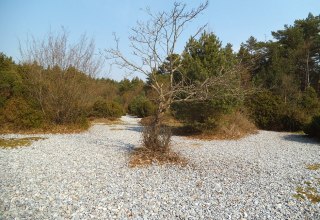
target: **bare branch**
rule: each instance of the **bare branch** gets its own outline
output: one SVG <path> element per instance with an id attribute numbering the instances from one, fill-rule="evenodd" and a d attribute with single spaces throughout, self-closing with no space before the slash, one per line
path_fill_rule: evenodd
<path id="1" fill-rule="evenodd" d="M 176 101 L 189 100 L 197 98 L 200 99 L 206 99 L 209 91 L 208 87 L 209 81 L 204 82 L 200 85 L 190 84 L 184 74 L 180 73 L 180 55 L 176 50 L 176 46 L 178 41 L 185 29 L 186 24 L 192 21 L 202 12 L 208 7 L 208 0 L 195 9 L 187 10 L 186 4 L 175 2 L 172 10 L 168 12 L 153 13 L 148 7 L 144 10 L 151 19 L 146 22 L 138 21 L 136 27 L 131 29 L 130 44 L 134 57 L 139 58 L 140 62 L 135 62 L 131 60 L 119 50 L 119 39 L 115 37 L 116 48 L 105 50 L 107 59 L 112 59 L 113 63 L 131 73 L 136 72 L 142 73 L 150 79 L 151 86 L 156 92 L 158 96 L 157 99 L 158 106 L 157 117 L 160 117 L 171 104 Z M 159 80 L 158 72 L 161 67 L 164 74 L 169 76 L 169 86 Z M 176 82 L 174 79 L 174 74 L 180 74 L 181 81 Z M 199 28 L 193 36 L 198 35 L 204 29 L 206 25 Z M 184 96 L 182 99 L 182 93 Z"/>

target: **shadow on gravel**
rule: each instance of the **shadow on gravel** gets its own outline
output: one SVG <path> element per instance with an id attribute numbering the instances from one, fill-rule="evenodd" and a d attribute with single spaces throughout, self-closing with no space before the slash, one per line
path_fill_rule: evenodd
<path id="1" fill-rule="evenodd" d="M 142 130 L 142 126 L 130 126 L 124 129 L 126 130 L 138 132 L 141 132 Z"/>
<path id="2" fill-rule="evenodd" d="M 133 151 L 135 147 L 135 145 L 129 143 L 121 142 L 123 141 L 118 141 L 117 143 L 117 147 L 120 149 L 125 151 L 129 153 Z"/>
<path id="3" fill-rule="evenodd" d="M 286 135 L 282 138 L 285 140 L 295 142 L 306 144 L 309 144 L 320 145 L 320 142 L 313 138 L 309 137 L 306 135 L 292 134 L 288 134 L 290 135 Z"/>
<path id="4" fill-rule="evenodd" d="M 124 144 L 125 148 L 125 149 L 128 153 L 132 152 L 135 148 L 135 145 L 131 144 Z"/>

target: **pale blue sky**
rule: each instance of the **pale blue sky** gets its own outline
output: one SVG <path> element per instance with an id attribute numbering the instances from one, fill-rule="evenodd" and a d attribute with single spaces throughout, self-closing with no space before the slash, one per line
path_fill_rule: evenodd
<path id="1" fill-rule="evenodd" d="M 19 40 L 23 42 L 29 34 L 41 39 L 50 29 L 54 31 L 63 26 L 70 32 L 70 39 L 76 41 L 84 32 L 95 40 L 97 49 L 105 49 L 113 46 L 112 33 L 115 31 L 121 40 L 121 48 L 125 50 L 128 45 L 127 39 L 130 27 L 134 26 L 136 21 L 145 19 L 145 13 L 140 9 L 149 6 L 152 11 L 169 10 L 173 4 L 174 0 L 116 0 L 28 0 L 0 0 L 0 52 L 4 52 L 7 56 L 12 56 L 15 60 L 19 61 L 19 49 L 18 51 Z M 245 42 L 251 35 L 262 41 L 267 40 L 271 40 L 271 32 L 283 28 L 284 24 L 292 25 L 295 19 L 299 19 L 306 18 L 309 12 L 319 16 L 320 12 L 320 0 L 209 0 L 209 6 L 204 13 L 187 28 L 186 33 L 181 39 L 180 44 L 181 51 L 186 41 L 196 28 L 208 22 L 208 30 L 214 32 L 224 44 L 229 43 L 234 44 L 234 49 L 238 49 L 241 42 Z M 120 71 L 115 69 L 110 73 L 109 77 L 119 80 L 124 76 Z M 196 7 L 200 1 L 185 0 L 184 2 L 190 7 Z M 106 70 L 100 74 L 106 74 Z"/>

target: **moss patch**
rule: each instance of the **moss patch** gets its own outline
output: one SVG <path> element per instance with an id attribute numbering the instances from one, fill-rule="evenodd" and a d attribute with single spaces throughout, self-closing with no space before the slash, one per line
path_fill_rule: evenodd
<path id="1" fill-rule="evenodd" d="M 302 185 L 297 187 L 296 190 L 296 194 L 293 195 L 293 197 L 301 201 L 306 200 L 308 200 L 312 202 L 313 203 L 319 203 L 320 201 L 320 192 L 318 191 L 320 186 L 320 178 L 315 178 L 314 181 L 304 181 Z M 316 163 L 314 164 L 310 164 L 306 166 L 306 170 L 307 169 L 314 171 L 320 169 L 320 163 Z"/>
<path id="2" fill-rule="evenodd" d="M 0 141 L 0 148 L 16 148 L 26 146 L 30 146 L 34 141 L 43 140 L 47 138 L 37 137 L 29 137 L 27 138 L 17 138 L 5 139 L 1 138 Z"/>

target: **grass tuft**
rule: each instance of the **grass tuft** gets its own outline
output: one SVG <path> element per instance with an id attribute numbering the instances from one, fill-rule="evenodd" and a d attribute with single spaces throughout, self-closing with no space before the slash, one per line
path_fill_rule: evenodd
<path id="1" fill-rule="evenodd" d="M 312 170 L 316 170 L 320 169 L 320 163 L 316 163 L 314 164 L 310 164 L 306 166 L 307 169 Z"/>
<path id="2" fill-rule="evenodd" d="M 293 195 L 293 197 L 301 201 L 307 199 L 311 201 L 313 203 L 319 203 L 320 201 L 320 192 L 318 192 L 318 191 L 320 184 L 320 178 L 315 178 L 315 181 L 304 181 L 303 186 L 298 186 L 296 189 L 296 194 Z M 320 164 L 318 163 L 314 163 L 316 164 L 310 164 L 306 166 L 307 169 L 312 170 L 316 170 L 320 169 Z"/>
<path id="3" fill-rule="evenodd" d="M 313 203 L 319 203 L 320 201 L 320 195 L 315 187 L 300 187 L 302 186 L 296 188 L 296 190 L 297 194 L 292 195 L 297 199 L 302 200 L 308 199 Z"/>
<path id="4" fill-rule="evenodd" d="M 0 139 L 0 148 L 6 148 L 4 149 L 10 148 L 8 149 L 15 148 L 26 146 L 30 146 L 34 141 L 43 140 L 47 138 L 37 137 L 29 137 L 27 138 L 18 138 L 4 139 Z"/>

